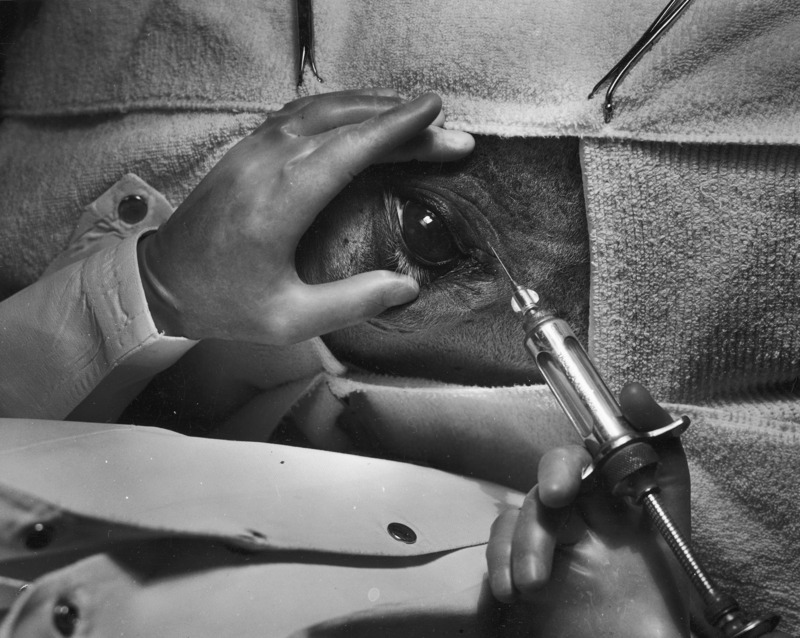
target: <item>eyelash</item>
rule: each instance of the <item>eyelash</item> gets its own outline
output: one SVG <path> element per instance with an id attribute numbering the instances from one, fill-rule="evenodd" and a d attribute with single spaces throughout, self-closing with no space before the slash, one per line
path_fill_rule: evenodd
<path id="1" fill-rule="evenodd" d="M 384 196 L 384 212 L 388 221 L 389 229 L 387 244 L 388 253 L 387 260 L 387 266 L 399 273 L 412 277 L 421 285 L 425 285 L 436 279 L 436 273 L 427 268 L 417 264 L 412 256 L 408 254 L 407 250 L 401 238 L 401 230 L 396 208 L 402 204 L 402 200 L 397 197 L 390 191 L 385 191 Z"/>

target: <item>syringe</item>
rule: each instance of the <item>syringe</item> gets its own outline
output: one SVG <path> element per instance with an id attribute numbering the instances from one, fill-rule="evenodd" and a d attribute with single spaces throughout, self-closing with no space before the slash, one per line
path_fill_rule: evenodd
<path id="1" fill-rule="evenodd" d="M 781 619 L 775 613 L 750 621 L 746 620 L 735 598 L 723 592 L 715 585 L 693 553 L 689 544 L 667 511 L 659 495 L 660 489 L 656 480 L 656 469 L 659 457 L 652 445 L 652 440 L 666 436 L 677 436 L 689 426 L 689 419 L 685 417 L 651 431 L 639 431 L 633 428 L 624 416 L 620 407 L 568 324 L 548 311 L 540 309 L 537 293 L 517 283 L 492 247 L 495 256 L 513 285 L 512 308 L 521 318 L 525 335 L 524 344 L 561 407 L 581 437 L 593 460 L 584 473 L 584 479 L 595 471 L 600 474 L 613 493 L 632 495 L 636 504 L 641 504 L 702 597 L 707 621 L 719 630 L 724 638 L 756 638 L 772 631 Z"/>

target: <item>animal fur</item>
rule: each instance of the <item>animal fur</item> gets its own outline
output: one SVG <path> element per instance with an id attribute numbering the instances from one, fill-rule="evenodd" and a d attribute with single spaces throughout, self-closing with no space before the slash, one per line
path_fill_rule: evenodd
<path id="1" fill-rule="evenodd" d="M 380 166 L 361 176 L 332 203 L 306 235 L 297 255 L 300 272 L 311 284 L 340 279 L 369 269 L 397 267 L 391 260 L 399 231 L 384 200 L 396 196 L 426 202 L 438 209 L 447 209 L 446 221 L 466 255 L 450 270 L 443 272 L 416 266 L 411 273 L 421 282 L 420 298 L 404 308 L 391 310 L 369 323 L 325 336 L 325 342 L 339 358 L 371 371 L 476 384 L 504 384 L 537 381 L 537 376 L 520 343 L 519 325 L 509 309 L 510 286 L 488 246 L 496 248 L 519 281 L 538 291 L 546 305 L 568 320 L 583 338 L 587 332 L 589 272 L 588 240 L 576 139 L 536 139 L 479 137 L 474 155 L 459 163 Z"/>

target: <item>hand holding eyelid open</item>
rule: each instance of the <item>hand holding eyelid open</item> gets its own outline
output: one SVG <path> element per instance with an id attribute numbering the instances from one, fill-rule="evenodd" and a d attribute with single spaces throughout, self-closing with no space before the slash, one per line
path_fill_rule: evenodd
<path id="1" fill-rule="evenodd" d="M 367 272 L 339 281 L 313 286 L 302 283 L 295 269 L 295 249 L 311 222 L 353 177 L 372 163 L 391 161 L 449 161 L 459 159 L 471 151 L 475 141 L 468 134 L 441 128 L 444 119 L 439 97 L 429 93 L 407 103 L 390 90 L 357 90 L 303 98 L 285 106 L 227 152 L 157 232 L 140 240 L 139 259 L 144 289 L 156 326 L 167 334 L 197 339 L 214 338 L 286 345 L 370 319 L 389 307 L 414 300 L 419 288 L 413 279 L 387 271 Z"/>

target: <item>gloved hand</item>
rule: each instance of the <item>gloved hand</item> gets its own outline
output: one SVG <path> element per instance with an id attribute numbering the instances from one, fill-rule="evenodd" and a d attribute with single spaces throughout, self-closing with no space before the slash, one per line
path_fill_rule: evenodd
<path id="1" fill-rule="evenodd" d="M 389 307 L 412 301 L 418 294 L 418 284 L 409 277 L 386 271 L 363 273 L 341 281 L 311 286 L 300 281 L 295 269 L 295 251 L 298 241 L 320 211 L 361 171 L 376 161 L 448 161 L 458 159 L 471 152 L 475 142 L 469 134 L 441 129 L 444 119 L 440 97 L 429 93 L 407 103 L 390 90 L 358 90 L 303 98 L 286 105 L 230 150 L 155 234 L 142 238 L 139 248 L 140 270 L 145 291 L 156 326 L 167 334 L 197 339 L 214 338 L 273 344 L 293 343 L 366 320 Z"/>
<path id="2" fill-rule="evenodd" d="M 504 602 L 524 599 L 528 615 L 536 619 L 537 635 L 581 636 L 596 635 L 635 636 L 682 636 L 688 631 L 688 583 L 672 554 L 641 508 L 609 493 L 607 487 L 581 482 L 581 470 L 591 462 L 590 454 L 581 446 L 554 449 L 542 457 L 538 470 L 538 485 L 528 494 L 520 510 L 502 512 L 493 526 L 487 552 L 490 587 L 495 597 Z M 689 531 L 689 470 L 678 438 L 660 441 L 658 449 L 661 459 L 657 475 L 665 505 L 680 528 Z M 642 429 L 659 427 L 673 421 L 641 385 L 631 383 L 621 392 L 620 405 L 633 426 Z"/>

